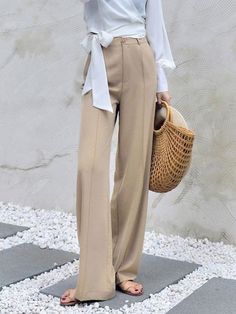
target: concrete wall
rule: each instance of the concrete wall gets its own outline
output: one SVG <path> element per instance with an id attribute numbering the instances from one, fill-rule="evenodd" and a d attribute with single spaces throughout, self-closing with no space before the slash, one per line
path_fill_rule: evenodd
<path id="1" fill-rule="evenodd" d="M 0 171 L 0 200 L 24 205 L 75 212 L 75 194 L 77 151 L 79 128 L 82 71 L 85 55 L 79 44 L 85 33 L 85 27 L 82 16 L 83 12 L 80 1 L 70 0 L 66 2 L 57 0 L 50 1 L 40 0 L 9 1 L 4 0 L 0 2 Z M 157 194 L 150 191 L 147 229 L 168 234 L 172 233 L 184 236 L 204 237 L 236 244 L 236 199 L 235 195 L 236 175 L 235 161 L 236 145 L 235 109 L 236 101 L 235 91 L 236 55 L 235 27 L 236 13 L 236 3 L 232 0 L 212 1 L 195 0 L 185 1 L 177 1 L 165 0 L 163 4 L 167 27 L 177 69 L 167 73 L 172 100 L 172 105 L 182 112 L 188 123 L 197 133 L 192 164 L 188 174 L 176 189 L 166 194 Z M 114 162 L 117 139 L 117 127 L 113 137 L 110 178 L 112 191 L 113 183 Z"/>

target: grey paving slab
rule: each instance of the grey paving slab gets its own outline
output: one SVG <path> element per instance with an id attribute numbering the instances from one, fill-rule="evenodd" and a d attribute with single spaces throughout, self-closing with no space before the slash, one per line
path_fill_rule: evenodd
<path id="1" fill-rule="evenodd" d="M 30 229 L 29 228 L 29 227 L 15 225 L 11 224 L 3 223 L 0 222 L 0 238 L 2 238 L 3 239 L 14 235 L 18 232 L 19 232 Z"/>
<path id="2" fill-rule="evenodd" d="M 236 280 L 219 278 L 212 278 L 206 283 L 195 291 L 189 296 L 174 307 L 167 314 L 229 314 L 236 314 Z"/>
<path id="3" fill-rule="evenodd" d="M 7 286 L 11 284 L 22 280 L 26 278 L 31 278 L 34 276 L 50 270 L 61 265 L 79 258 L 79 254 L 77 254 L 61 250 L 47 248 L 43 249 L 36 245 L 28 243 L 25 243 L 0 251 L 0 291 L 3 286 Z"/>
<path id="4" fill-rule="evenodd" d="M 169 285 L 177 282 L 187 274 L 193 271 L 200 266 L 199 264 L 184 262 L 166 258 L 146 254 L 142 254 L 139 274 L 135 280 L 142 282 L 144 289 L 144 294 L 140 296 L 131 296 L 123 293 L 117 290 L 114 298 L 108 300 L 100 301 L 99 302 L 102 307 L 108 306 L 113 309 L 117 309 L 121 307 L 126 304 L 128 305 L 132 302 L 140 302 L 148 298 L 150 293 L 154 294 L 160 291 L 164 288 Z M 53 285 L 41 290 L 40 292 L 57 297 L 59 297 L 66 289 L 75 287 L 76 283 L 77 276 L 72 276 Z M 129 300 L 129 302 L 125 302 L 125 300 Z M 93 300 L 88 303 L 94 302 Z"/>

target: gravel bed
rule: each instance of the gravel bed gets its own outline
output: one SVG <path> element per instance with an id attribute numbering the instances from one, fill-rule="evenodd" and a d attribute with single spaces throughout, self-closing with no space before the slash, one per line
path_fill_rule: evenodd
<path id="1" fill-rule="evenodd" d="M 77 273 L 79 269 L 78 261 L 72 262 L 30 279 L 26 279 L 22 281 L 4 288 L 0 292 L 0 314 L 33 314 L 82 313 L 149 313 L 164 314 L 212 277 L 220 277 L 232 279 L 236 279 L 236 247 L 232 245 L 227 245 L 222 242 L 212 242 L 207 239 L 184 238 L 174 235 L 167 236 L 153 232 L 145 232 L 144 253 L 185 261 L 201 264 L 202 266 L 197 269 L 176 284 L 170 285 L 157 294 L 151 294 L 149 299 L 147 299 L 142 302 L 132 303 L 124 306 L 118 310 L 113 310 L 108 307 L 105 308 L 99 307 L 99 302 L 87 306 L 87 304 L 64 308 L 59 305 L 59 299 L 39 293 L 39 290 Z M 79 248 L 76 231 L 76 218 L 73 214 L 52 210 L 38 209 L 27 206 L 23 207 L 10 203 L 6 203 L 0 202 L 0 221 L 2 222 L 26 226 L 31 228 L 6 239 L 0 239 L 0 251 L 22 243 L 32 243 L 43 247 L 47 247 L 79 253 Z"/>

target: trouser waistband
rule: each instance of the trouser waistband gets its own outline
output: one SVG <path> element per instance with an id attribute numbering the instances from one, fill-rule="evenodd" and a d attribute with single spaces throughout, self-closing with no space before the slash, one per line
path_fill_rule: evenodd
<path id="1" fill-rule="evenodd" d="M 146 36 L 138 38 L 130 37 L 115 36 L 112 41 L 110 45 L 117 44 L 121 44 L 119 43 L 126 44 L 138 44 L 147 43 L 147 39 Z"/>

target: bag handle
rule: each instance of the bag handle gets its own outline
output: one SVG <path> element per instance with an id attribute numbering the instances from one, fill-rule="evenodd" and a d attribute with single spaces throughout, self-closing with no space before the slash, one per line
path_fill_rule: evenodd
<path id="1" fill-rule="evenodd" d="M 161 101 L 162 106 L 166 108 L 166 117 L 164 122 L 160 128 L 156 130 L 154 127 L 154 132 L 155 134 L 159 134 L 163 132 L 165 128 L 167 121 L 173 122 L 173 112 L 170 105 L 168 105 L 168 103 L 166 101 L 162 100 Z M 158 105 L 160 104 L 156 102 L 156 105 Z"/>
<path id="2" fill-rule="evenodd" d="M 173 112 L 171 107 L 166 101 L 162 100 L 161 99 L 161 104 L 163 104 L 166 109 L 166 120 L 172 122 L 173 122 Z"/>
<path id="3" fill-rule="evenodd" d="M 168 105 L 169 109 L 169 121 L 172 122 L 173 122 L 173 113 L 172 109 L 170 105 Z"/>

